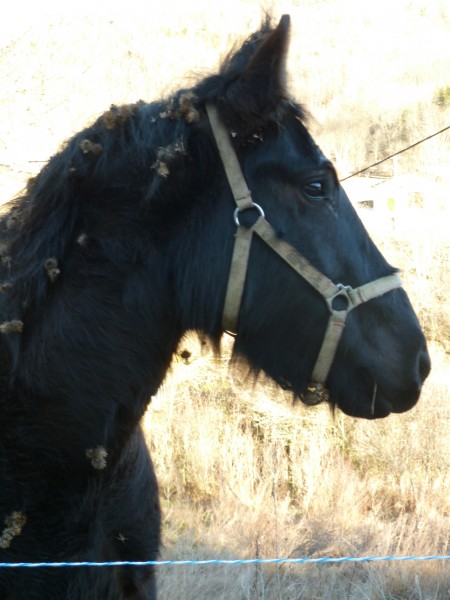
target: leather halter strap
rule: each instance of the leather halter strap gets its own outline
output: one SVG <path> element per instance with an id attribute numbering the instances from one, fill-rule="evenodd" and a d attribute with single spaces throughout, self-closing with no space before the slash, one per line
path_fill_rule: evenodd
<path id="1" fill-rule="evenodd" d="M 253 202 L 228 133 L 220 119 L 216 107 L 206 104 L 206 110 L 231 190 L 236 204 L 235 217 L 237 229 L 224 305 L 222 325 L 225 331 L 237 333 L 239 312 L 244 288 L 253 233 L 257 235 L 269 246 L 321 295 L 328 307 L 330 315 L 323 342 L 311 376 L 311 382 L 302 399 L 309 404 L 316 404 L 330 398 L 325 385 L 345 324 L 348 313 L 361 304 L 386 293 L 402 285 L 399 275 L 393 274 L 380 278 L 356 288 L 334 283 L 319 271 L 291 245 L 278 237 L 275 231 L 265 218 L 262 208 Z M 239 213 L 249 209 L 256 209 L 260 216 L 251 227 L 245 227 L 239 224 Z M 343 298 L 346 308 L 337 310 L 332 305 L 337 297 Z"/>

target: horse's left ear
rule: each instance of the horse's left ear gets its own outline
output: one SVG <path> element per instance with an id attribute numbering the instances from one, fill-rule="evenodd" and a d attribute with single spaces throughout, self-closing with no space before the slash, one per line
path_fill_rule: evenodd
<path id="1" fill-rule="evenodd" d="M 241 117 L 247 118 L 251 115 L 259 116 L 271 109 L 286 95 L 286 58 L 289 45 L 290 31 L 290 15 L 284 15 L 276 28 L 272 31 L 261 41 L 236 80 L 228 86 L 225 97 L 231 109 Z"/>

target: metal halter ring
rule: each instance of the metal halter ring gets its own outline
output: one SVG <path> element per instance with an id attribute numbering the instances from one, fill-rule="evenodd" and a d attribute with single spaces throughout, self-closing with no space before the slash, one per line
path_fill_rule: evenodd
<path id="1" fill-rule="evenodd" d="M 337 313 L 344 312 L 348 313 L 353 308 L 353 304 L 350 295 L 349 297 L 349 292 L 353 291 L 353 288 L 351 286 L 347 286 L 339 283 L 335 286 L 340 289 L 331 297 L 326 299 L 327 304 L 331 314 L 335 314 Z M 346 301 L 346 306 L 340 309 L 336 309 L 333 305 L 333 302 L 338 298 L 342 298 Z"/>
<path id="2" fill-rule="evenodd" d="M 240 226 L 239 215 L 240 212 L 245 212 L 243 211 L 255 208 L 259 213 L 259 218 L 264 218 L 265 214 L 261 206 L 257 204 L 252 202 L 251 205 L 243 207 L 244 208 L 237 207 L 234 212 L 234 220 L 237 226 Z"/>

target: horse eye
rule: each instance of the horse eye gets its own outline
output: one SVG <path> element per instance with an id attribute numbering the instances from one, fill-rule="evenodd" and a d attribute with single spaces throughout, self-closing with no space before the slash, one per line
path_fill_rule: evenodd
<path id="1" fill-rule="evenodd" d="M 303 191 L 305 195 L 309 198 L 313 200 L 320 201 L 326 199 L 326 195 L 325 191 L 324 186 L 321 182 L 313 182 L 303 186 Z"/>

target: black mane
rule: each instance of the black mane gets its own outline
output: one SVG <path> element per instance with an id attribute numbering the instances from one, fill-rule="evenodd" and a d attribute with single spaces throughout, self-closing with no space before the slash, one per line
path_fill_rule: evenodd
<path id="1" fill-rule="evenodd" d="M 49 269 L 54 262 L 56 273 L 64 271 L 66 258 L 76 245 L 90 244 L 88 225 L 99 221 L 104 213 L 114 214 L 114 218 L 104 223 L 104 236 L 113 243 L 104 242 L 101 252 L 121 273 L 129 262 L 142 259 L 142 239 L 157 244 L 169 238 L 179 222 L 190 212 L 189 199 L 183 193 L 186 188 L 201 182 L 212 171 L 217 160 L 210 137 L 203 135 L 204 122 L 202 118 L 205 102 L 217 103 L 223 119 L 233 131 L 237 143 L 244 146 L 253 142 L 252 137 L 278 124 L 287 110 L 293 111 L 301 121 L 305 119 L 305 110 L 289 98 L 283 79 L 267 93 L 258 80 L 252 82 L 251 91 L 237 81 L 259 48 L 270 43 L 274 29 L 270 17 L 266 17 L 260 30 L 250 36 L 239 49 L 229 53 L 221 66 L 218 74 L 207 77 L 192 88 L 180 90 L 170 97 L 151 103 L 140 101 L 134 104 L 119 106 L 113 105 L 90 126 L 69 139 L 58 153 L 52 157 L 39 174 L 29 181 L 24 195 L 12 202 L 7 213 L 0 221 L 5 282 L 9 289 L 7 306 L 2 311 L 7 320 L 25 322 L 32 309 L 37 311 L 55 286 L 49 277 Z M 143 216 L 150 227 L 143 236 L 136 236 L 131 245 L 128 233 L 131 223 L 139 229 Z M 278 59 L 283 71 L 287 48 L 287 39 Z M 13 355 L 17 354 L 17 340 L 13 340 Z M 265 72 L 262 68 L 257 77 L 265 78 Z"/>

